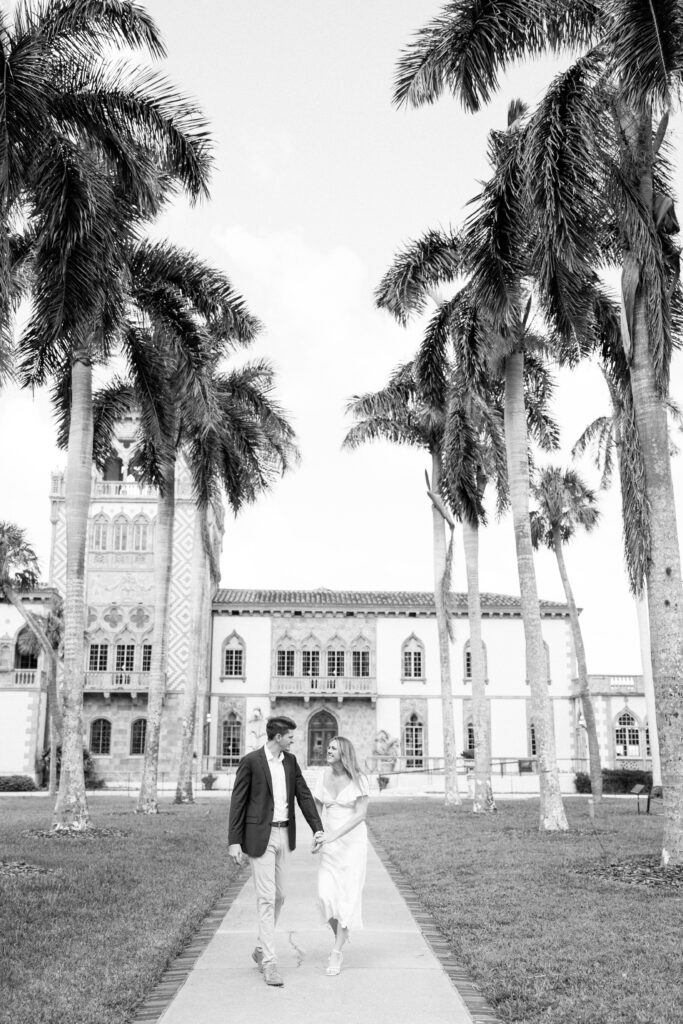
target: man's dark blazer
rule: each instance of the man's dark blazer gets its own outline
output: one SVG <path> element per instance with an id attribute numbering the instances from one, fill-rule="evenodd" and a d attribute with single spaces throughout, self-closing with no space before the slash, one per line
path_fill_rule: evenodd
<path id="1" fill-rule="evenodd" d="M 245 755 L 241 760 L 238 767 L 231 799 L 229 821 L 229 845 L 238 844 L 249 857 L 263 856 L 270 837 L 274 806 L 271 774 L 265 749 L 262 747 Z M 306 820 L 314 832 L 323 830 L 314 800 L 304 779 L 295 756 L 283 751 L 288 809 L 288 830 L 290 850 L 294 850 L 296 845 L 295 797 Z"/>

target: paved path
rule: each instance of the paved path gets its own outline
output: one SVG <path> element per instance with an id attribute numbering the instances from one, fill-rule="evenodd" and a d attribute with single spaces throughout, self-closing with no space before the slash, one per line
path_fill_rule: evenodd
<path id="1" fill-rule="evenodd" d="M 251 1024 L 273 1020 L 280 1024 L 300 1024 L 301 1020 L 338 1024 L 411 1024 L 428 1019 L 431 1024 L 472 1024 L 472 1017 L 423 937 L 417 923 L 374 850 L 369 849 L 367 881 L 364 896 L 364 929 L 354 934 L 346 947 L 341 975 L 328 978 L 324 972 L 332 942 L 331 929 L 321 925 L 315 903 L 317 859 L 309 854 L 309 830 L 303 822 L 298 831 L 299 845 L 292 857 L 289 894 L 278 927 L 277 944 L 280 970 L 286 983 L 282 989 L 266 986 L 250 957 L 255 944 L 255 895 L 250 877 L 180 990 L 161 1017 L 159 1024 Z"/>

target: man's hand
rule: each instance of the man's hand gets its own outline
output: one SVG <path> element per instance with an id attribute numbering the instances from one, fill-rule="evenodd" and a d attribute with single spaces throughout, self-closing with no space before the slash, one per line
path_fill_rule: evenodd
<path id="1" fill-rule="evenodd" d="M 241 865 L 243 860 L 243 854 L 242 849 L 240 844 L 231 844 L 228 849 L 228 854 L 230 858 L 234 861 L 237 866 Z"/>
<path id="2" fill-rule="evenodd" d="M 326 833 L 323 831 L 319 831 L 314 834 L 313 838 L 312 853 L 317 853 L 326 840 Z"/>

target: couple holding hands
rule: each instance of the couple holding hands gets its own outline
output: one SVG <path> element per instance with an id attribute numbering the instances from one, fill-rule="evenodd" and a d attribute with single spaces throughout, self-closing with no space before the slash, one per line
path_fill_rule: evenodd
<path id="1" fill-rule="evenodd" d="M 283 715 L 267 720 L 265 746 L 247 754 L 239 763 L 231 799 L 229 823 L 229 856 L 239 865 L 245 853 L 249 859 L 256 892 L 259 938 L 252 956 L 268 985 L 283 986 L 283 980 L 278 970 L 274 941 L 274 931 L 286 895 L 288 860 L 296 844 L 295 799 L 314 834 L 312 852 L 321 856 L 318 877 L 318 902 L 323 918 L 333 929 L 335 940 L 326 971 L 328 975 L 339 975 L 343 957 L 342 950 L 350 928 L 361 926 L 361 898 L 365 877 L 367 853 L 367 831 L 365 823 L 369 792 L 367 780 L 359 768 L 354 748 L 348 739 L 338 736 L 329 743 L 325 769 L 311 794 L 296 759 L 289 751 L 297 724 Z"/>

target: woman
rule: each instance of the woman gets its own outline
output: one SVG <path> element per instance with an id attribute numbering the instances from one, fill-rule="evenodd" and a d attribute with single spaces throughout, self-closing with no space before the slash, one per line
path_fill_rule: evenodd
<path id="1" fill-rule="evenodd" d="M 361 927 L 361 896 L 365 880 L 367 853 L 367 830 L 365 822 L 369 793 L 367 780 L 359 768 L 353 744 L 347 739 L 338 735 L 330 742 L 327 753 L 327 765 L 314 790 L 313 795 L 322 818 L 325 835 L 313 847 L 313 852 L 322 851 L 318 877 L 319 904 L 325 920 L 329 923 L 335 935 L 335 941 L 326 971 L 328 975 L 339 975 L 343 957 L 342 948 L 348 939 L 349 927 Z"/>

